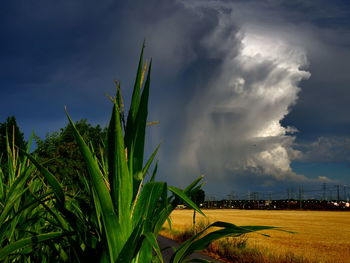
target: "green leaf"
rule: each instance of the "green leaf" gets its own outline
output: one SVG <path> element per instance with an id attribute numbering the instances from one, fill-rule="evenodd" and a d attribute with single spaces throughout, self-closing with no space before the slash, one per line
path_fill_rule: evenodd
<path id="1" fill-rule="evenodd" d="M 128 169 L 125 150 L 121 124 L 119 112 L 115 103 L 113 106 L 112 114 L 108 130 L 108 157 L 109 179 L 110 184 L 111 188 L 111 193 L 112 199 L 118 214 L 119 221 L 121 224 L 125 224 L 126 229 L 129 225 L 130 211 L 133 187 L 132 186 L 133 180 L 130 175 Z"/>
<path id="2" fill-rule="evenodd" d="M 21 190 L 21 192 L 16 192 L 12 197 L 11 195 L 11 199 L 6 202 L 5 207 L 1 210 L 0 217 L 0 224 L 3 224 L 8 216 L 9 216 L 11 212 L 13 207 L 14 207 L 17 202 L 23 195 L 28 189 L 28 188 L 23 189 L 25 190 Z"/>
<path id="3" fill-rule="evenodd" d="M 127 122 L 125 130 L 125 146 L 127 147 L 129 159 L 129 170 L 130 174 L 134 174 L 133 167 L 133 154 L 134 148 L 133 144 L 135 143 L 136 125 L 136 120 L 139 109 L 140 99 L 140 93 L 142 85 L 143 78 L 144 72 L 143 67 L 143 63 L 144 43 L 143 43 L 140 56 L 134 87 L 132 96 L 131 103 L 127 119 Z"/>
<path id="4" fill-rule="evenodd" d="M 22 206 L 13 214 L 4 221 L 6 222 L 2 222 L 2 219 L 0 219 L 0 240 L 3 240 L 3 236 L 5 235 L 7 227 L 16 219 L 17 219 L 21 216 L 22 212 L 26 210 L 30 211 L 32 210 L 40 204 L 40 201 L 45 201 L 48 199 L 44 199 L 53 193 L 50 192 L 45 194 L 44 194 L 37 199 Z M 1 217 L 4 215 L 5 215 L 5 219 L 7 214 L 5 210 L 2 210 L 0 214 L 1 214 L 0 218 Z M 19 194 L 17 198 L 22 197 Z M 5 207 L 7 207 L 7 206 L 9 203 L 7 202 Z M 12 207 L 10 207 L 9 212 L 11 208 Z"/>
<path id="5" fill-rule="evenodd" d="M 74 136 L 77 143 L 87 166 L 92 184 L 98 198 L 98 201 L 101 208 L 102 214 L 103 223 L 106 235 L 110 259 L 113 263 L 116 260 L 117 256 L 121 250 L 123 245 L 122 241 L 125 237 L 120 238 L 116 233 L 120 232 L 120 236 L 123 233 L 118 223 L 118 219 L 114 211 L 114 208 L 111 197 L 102 174 L 100 170 L 97 162 L 91 152 L 89 148 L 79 133 L 75 126 L 73 122 L 67 112 L 67 116 L 72 127 Z"/>
<path id="6" fill-rule="evenodd" d="M 133 157 L 133 172 L 142 171 L 144 153 L 145 139 L 145 132 L 147 124 L 148 108 L 148 104 L 150 84 L 150 79 L 152 64 L 151 60 L 149 67 L 147 77 L 141 97 L 139 107 L 137 113 L 134 127 L 135 131 L 135 135 L 133 139 L 132 149 Z"/>
<path id="7" fill-rule="evenodd" d="M 161 262 L 163 263 L 163 259 L 162 254 L 159 247 L 156 236 L 152 232 L 148 232 L 144 234 L 147 240 L 151 245 L 153 249 L 156 253 L 157 256 L 160 261 Z"/>
<path id="8" fill-rule="evenodd" d="M 22 249 L 28 246 L 33 246 L 39 243 L 59 238 L 69 235 L 70 235 L 70 233 L 58 232 L 50 232 L 52 233 L 47 233 L 33 236 L 28 238 L 22 239 L 12 243 L 0 249 L 0 260 L 4 260 L 7 256 L 16 251 L 20 249 Z"/>
<path id="9" fill-rule="evenodd" d="M 117 260 L 114 262 L 117 263 L 132 262 L 132 260 L 136 255 L 139 251 L 141 247 L 144 240 L 144 236 L 142 234 L 143 229 L 143 225 L 141 221 L 136 225 L 135 224 L 133 231 L 126 242 L 125 242 L 123 247 L 121 251 L 118 256 Z"/>
<path id="10" fill-rule="evenodd" d="M 158 161 L 157 161 L 154 167 L 151 178 L 150 177 L 150 181 L 154 181 L 155 180 L 156 172 L 157 174 L 158 165 Z"/>
<path id="11" fill-rule="evenodd" d="M 205 176 L 200 176 L 189 185 L 185 188 L 184 192 L 187 194 L 193 190 L 193 188 L 195 188 L 203 178 Z"/>
<path id="12" fill-rule="evenodd" d="M 144 179 L 146 174 L 148 171 L 160 147 L 160 144 L 159 144 L 154 151 L 150 157 L 146 164 L 142 170 L 142 179 Z M 154 175 L 156 172 L 156 168 L 154 172 L 153 171 Z"/>
<path id="13" fill-rule="evenodd" d="M 38 163 L 34 157 L 30 154 L 23 151 L 22 151 L 30 160 L 37 168 L 43 175 L 47 181 L 54 191 L 56 197 L 58 201 L 61 206 L 64 206 L 65 198 L 65 196 L 62 187 L 58 181 L 52 173 L 50 172 L 44 167 Z"/>
<path id="14" fill-rule="evenodd" d="M 184 191 L 176 187 L 172 186 L 168 186 L 168 189 L 180 198 L 189 206 L 194 209 L 199 213 L 204 216 L 206 216 L 205 215 L 191 199 L 186 195 Z"/>
<path id="15" fill-rule="evenodd" d="M 129 130 L 133 125 L 130 126 L 130 124 L 133 124 L 136 119 L 136 114 L 137 114 L 140 101 L 140 92 L 142 84 L 142 80 L 144 72 L 143 71 L 143 57 L 145 45 L 145 43 L 143 43 L 139 60 L 134 87 L 131 102 L 131 104 L 128 115 L 128 119 L 127 128 L 129 125 Z M 127 130 L 128 132 L 128 127 Z"/>
<path id="16" fill-rule="evenodd" d="M 265 230 L 276 229 L 276 227 L 264 226 L 246 226 L 242 227 L 229 223 L 225 222 L 217 221 L 195 235 L 180 245 L 177 249 L 172 257 L 171 263 L 183 262 L 184 259 L 191 254 L 196 251 L 202 250 L 206 248 L 212 241 L 225 237 L 234 236 L 239 236 L 244 234 L 261 230 Z M 207 234 L 200 238 L 199 237 L 203 235 L 208 229 L 214 227 L 219 227 L 223 229 L 216 230 Z M 269 236 L 265 234 L 261 235 Z"/>
<path id="17" fill-rule="evenodd" d="M 156 208 L 159 200 L 163 193 L 166 188 L 166 183 L 160 182 L 149 182 L 144 185 L 141 193 L 138 199 L 135 200 L 134 209 L 132 214 L 134 225 L 138 224 L 141 220 L 144 222 L 150 221 L 149 222 L 158 219 L 153 216 L 159 216 L 154 214 Z M 147 225 L 145 231 L 152 231 L 151 229 L 147 229 L 150 225 Z"/>

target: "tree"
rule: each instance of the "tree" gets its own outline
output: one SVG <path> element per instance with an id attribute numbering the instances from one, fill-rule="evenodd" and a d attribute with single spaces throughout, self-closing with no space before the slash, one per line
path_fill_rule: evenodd
<path id="1" fill-rule="evenodd" d="M 200 204 L 204 202 L 205 198 L 205 191 L 200 188 L 198 188 L 191 192 L 190 197 L 193 202 L 199 207 L 200 207 Z M 196 235 L 196 210 L 194 210 L 193 213 L 193 231 Z"/>
<path id="2" fill-rule="evenodd" d="M 64 185 L 68 186 L 68 190 L 78 190 L 82 189 L 78 174 L 83 176 L 87 174 L 86 165 L 75 141 L 71 125 L 67 124 L 64 128 L 61 128 L 59 132 L 55 132 L 48 134 L 44 140 L 37 136 L 34 137 L 38 148 L 34 152 L 40 161 L 48 166 L 50 171 L 58 177 L 58 178 Z M 94 126 L 88 123 L 86 119 L 82 119 L 76 122 L 76 127 L 83 137 L 83 138 L 87 140 L 95 150 L 100 147 L 107 132 L 98 125 Z M 97 152 L 95 153 L 98 155 L 101 153 Z"/>
<path id="3" fill-rule="evenodd" d="M 24 139 L 24 135 L 20 130 L 19 126 L 17 124 L 16 118 L 13 116 L 9 116 L 4 123 L 0 123 L 0 154 L 1 160 L 0 164 L 3 169 L 6 169 L 7 165 L 7 152 L 6 145 L 7 145 L 6 141 L 8 138 L 8 140 L 11 146 L 14 141 L 14 145 L 21 149 L 26 149 L 27 145 L 27 143 Z"/>
<path id="4" fill-rule="evenodd" d="M 195 202 L 194 203 L 198 206 L 205 201 L 205 194 L 204 190 L 200 189 L 197 190 L 193 192 L 192 192 L 191 196 L 191 200 Z"/>

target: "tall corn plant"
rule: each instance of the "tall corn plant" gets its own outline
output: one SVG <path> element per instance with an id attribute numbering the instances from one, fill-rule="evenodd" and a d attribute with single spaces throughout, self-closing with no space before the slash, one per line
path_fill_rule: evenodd
<path id="1" fill-rule="evenodd" d="M 26 155 L 42 174 L 54 193 L 51 207 L 45 206 L 46 212 L 53 215 L 53 224 L 61 231 L 44 234 L 52 234 L 51 239 L 58 238 L 58 244 L 63 240 L 70 243 L 71 254 L 76 262 L 82 262 L 86 259 L 93 259 L 97 262 L 105 263 L 109 262 L 118 263 L 132 262 L 134 263 L 163 262 L 162 255 L 157 241 L 157 237 L 163 225 L 177 204 L 177 200 L 182 200 L 199 213 L 204 214 L 189 197 L 193 191 L 197 191 L 201 186 L 201 177 L 197 178 L 193 183 L 183 190 L 173 186 L 169 186 L 164 182 L 155 181 L 157 165 L 150 171 L 157 153 L 159 145 L 148 159 L 144 161 L 145 138 L 147 121 L 150 84 L 151 62 L 147 68 L 143 61 L 144 46 L 141 53 L 128 115 L 125 117 L 120 86 L 118 84 L 116 96 L 112 99 L 113 105 L 105 146 L 100 149 L 93 149 L 88 142 L 82 138 L 68 114 L 68 119 L 73 129 L 75 138 L 88 169 L 89 178 L 81 177 L 89 194 L 89 203 L 78 196 L 69 196 L 53 175 L 30 155 Z M 229 223 L 217 222 L 208 227 L 221 228 L 208 234 L 201 232 L 181 245 L 174 253 L 171 262 L 187 262 L 190 254 L 194 251 L 204 249 L 213 240 L 227 236 L 235 236 L 262 229 L 270 229 L 270 227 L 239 227 Z M 0 250 L 0 259 L 19 251 L 24 251 L 19 239 L 9 249 L 7 245 Z M 96 151 L 100 151 L 102 158 L 97 158 Z M 36 241 L 36 245 L 45 240 L 44 238 Z M 60 257 L 63 262 L 65 257 Z"/>
<path id="2" fill-rule="evenodd" d="M 141 54 L 129 111 L 126 119 L 124 115 L 120 85 L 117 86 L 117 93 L 113 101 L 113 107 L 108 129 L 105 152 L 105 157 L 104 161 L 99 161 L 94 153 L 80 135 L 69 116 L 67 115 L 74 131 L 74 135 L 87 165 L 90 177 L 89 184 L 92 190 L 93 199 L 96 209 L 96 217 L 100 220 L 98 232 L 103 236 L 102 240 L 105 244 L 102 260 L 106 262 L 150 262 L 154 260 L 153 255 L 155 255 L 162 261 L 161 253 L 156 238 L 162 226 L 176 205 L 173 200 L 176 194 L 190 206 L 202 213 L 199 209 L 188 197 L 185 192 L 175 187 L 168 187 L 166 183 L 154 181 L 155 170 L 149 182 L 144 182 L 157 153 L 159 146 L 155 149 L 148 160 L 144 163 L 144 152 L 148 110 L 148 103 L 150 83 L 151 62 L 147 73 L 143 58 L 143 47 Z M 197 180 L 187 191 L 191 191 L 201 180 Z M 168 191 L 173 193 L 173 197 L 168 197 Z"/>

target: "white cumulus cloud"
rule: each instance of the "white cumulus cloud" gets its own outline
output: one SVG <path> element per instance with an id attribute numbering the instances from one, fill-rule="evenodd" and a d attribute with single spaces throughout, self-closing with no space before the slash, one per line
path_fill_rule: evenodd
<path id="1" fill-rule="evenodd" d="M 216 1 L 215 8 L 218 15 L 217 26 L 201 41 L 209 58 L 219 61 L 215 74 L 211 76 L 204 86 L 199 88 L 188 108 L 188 120 L 187 127 L 183 140 L 179 159 L 181 166 L 196 173 L 200 172 L 208 174 L 208 178 L 232 178 L 236 175 L 247 174 L 261 175 L 264 180 L 307 180 L 304 176 L 294 173 L 290 166 L 292 160 L 298 157 L 301 153 L 291 147 L 295 138 L 290 134 L 297 130 L 292 127 L 284 127 L 279 123 L 290 112 L 290 107 L 297 102 L 300 81 L 310 77 L 310 73 L 302 69 L 307 65 L 306 53 L 301 48 L 290 44 L 277 34 L 256 30 L 250 26 L 237 27 L 233 13 L 227 9 L 227 4 L 221 11 Z M 196 12 L 201 5 L 196 1 Z M 205 8 L 212 8 L 206 4 Z"/>

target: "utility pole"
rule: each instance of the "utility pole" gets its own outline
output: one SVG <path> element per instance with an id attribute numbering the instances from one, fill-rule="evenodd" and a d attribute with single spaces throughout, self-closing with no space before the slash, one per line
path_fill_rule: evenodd
<path id="1" fill-rule="evenodd" d="M 270 191 L 268 192 L 269 198 L 268 206 L 271 207 L 272 203 L 272 191 Z"/>
<path id="2" fill-rule="evenodd" d="M 235 200 L 236 196 L 235 192 L 233 190 L 231 193 L 232 200 Z"/>
<path id="3" fill-rule="evenodd" d="M 349 202 L 349 197 L 347 189 L 347 187 L 348 186 L 344 185 L 344 190 L 345 194 L 344 199 L 345 201 Z"/>
<path id="4" fill-rule="evenodd" d="M 339 183 L 337 186 L 337 201 L 339 204 L 340 199 L 339 188 Z"/>
<path id="5" fill-rule="evenodd" d="M 255 209 L 256 205 L 257 203 L 257 207 L 259 210 L 259 193 L 257 192 L 253 192 L 253 198 L 254 202 L 253 206 Z"/>
<path id="6" fill-rule="evenodd" d="M 323 201 L 326 200 L 326 183 L 323 183 Z"/>
<path id="7" fill-rule="evenodd" d="M 303 194 L 303 187 L 301 187 L 303 186 L 299 187 L 299 197 L 300 209 L 302 209 Z"/>

